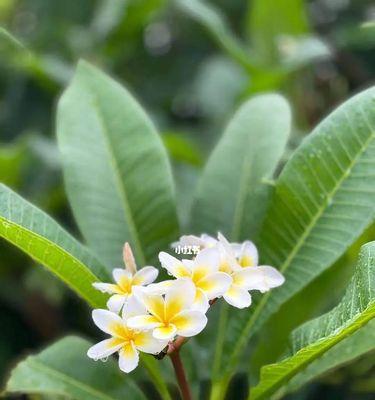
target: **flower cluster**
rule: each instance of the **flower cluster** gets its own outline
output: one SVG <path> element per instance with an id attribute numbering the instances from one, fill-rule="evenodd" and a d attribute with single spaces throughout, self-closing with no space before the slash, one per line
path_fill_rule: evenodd
<path id="1" fill-rule="evenodd" d="M 95 283 L 93 287 L 111 295 L 107 303 L 108 310 L 93 310 L 93 320 L 97 326 L 111 337 L 91 347 L 88 351 L 88 356 L 96 360 L 106 358 L 110 355 L 119 352 L 119 368 L 125 372 L 131 372 L 139 363 L 139 351 L 152 354 L 159 354 L 178 337 L 191 337 L 201 332 L 207 324 L 206 312 L 216 299 L 221 298 L 234 307 L 245 308 L 251 305 L 250 290 L 257 290 L 263 293 L 284 283 L 284 277 L 272 266 L 258 266 L 258 253 L 254 244 L 248 240 L 242 243 L 229 243 L 223 235 L 219 233 L 217 238 L 204 234 L 198 237 L 192 235 L 182 236 L 179 241 L 173 244 L 173 248 L 189 247 L 200 248 L 194 259 L 179 259 L 165 252 L 159 253 L 160 264 L 174 279 L 154 283 L 158 275 L 158 270 L 150 266 L 144 267 L 138 271 L 130 246 L 126 243 L 123 250 L 125 269 L 117 268 L 113 270 L 114 283 Z"/>

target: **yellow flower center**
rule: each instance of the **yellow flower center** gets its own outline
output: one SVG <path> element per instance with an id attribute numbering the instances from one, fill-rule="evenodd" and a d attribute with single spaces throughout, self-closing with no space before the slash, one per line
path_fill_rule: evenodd
<path id="1" fill-rule="evenodd" d="M 230 265 L 227 261 L 222 261 L 219 266 L 219 270 L 220 272 L 224 272 L 230 274 L 232 271 Z"/>
<path id="2" fill-rule="evenodd" d="M 246 267 L 253 266 L 253 260 L 251 256 L 245 255 L 246 256 L 242 256 L 239 260 L 239 263 L 241 267 Z"/>
<path id="3" fill-rule="evenodd" d="M 132 279 L 129 279 L 125 277 L 122 277 L 116 286 L 118 286 L 117 287 L 119 294 L 131 294 L 132 290 Z"/>
<path id="4" fill-rule="evenodd" d="M 111 331 L 113 332 L 113 336 L 120 342 L 127 342 L 134 341 L 136 336 L 136 332 L 128 328 L 124 325 L 120 324 L 113 324 L 112 328 L 111 326 Z"/>

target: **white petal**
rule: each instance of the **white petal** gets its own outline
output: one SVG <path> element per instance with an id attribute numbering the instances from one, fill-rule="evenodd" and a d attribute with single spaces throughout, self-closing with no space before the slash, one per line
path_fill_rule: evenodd
<path id="1" fill-rule="evenodd" d="M 149 313 L 155 316 L 160 319 L 164 318 L 165 303 L 164 299 L 162 295 L 154 295 L 148 293 L 147 288 L 140 286 L 134 286 L 133 289 L 133 294 L 140 302 L 144 304 Z"/>
<path id="2" fill-rule="evenodd" d="M 172 275 L 177 278 L 185 277 L 190 276 L 190 272 L 184 265 L 181 261 L 176 258 L 165 252 L 160 252 L 159 255 L 159 259 L 162 266 Z"/>
<path id="3" fill-rule="evenodd" d="M 203 313 L 206 313 L 209 307 L 209 301 L 205 293 L 201 289 L 197 288 L 196 292 L 196 296 L 193 304 L 191 309 L 199 311 Z"/>
<path id="4" fill-rule="evenodd" d="M 218 250 L 216 249 L 218 248 L 207 248 L 198 253 L 198 254 L 195 259 L 194 265 L 192 269 L 193 273 L 198 269 L 207 271 L 206 273 L 218 271 L 220 259 L 220 255 Z"/>
<path id="5" fill-rule="evenodd" d="M 162 295 L 166 294 L 166 293 L 171 286 L 173 284 L 177 281 L 175 280 L 167 280 L 165 281 L 164 281 L 153 284 L 148 285 L 145 289 L 150 295 Z"/>
<path id="6" fill-rule="evenodd" d="M 146 332 L 141 332 L 137 334 L 134 341 L 136 348 L 143 352 L 151 354 L 157 354 L 161 352 L 168 344 L 168 340 L 159 340 L 154 338 L 151 330 Z"/>
<path id="7" fill-rule="evenodd" d="M 172 244 L 172 245 L 174 248 L 180 246 L 201 246 L 202 244 L 202 240 L 198 236 L 192 235 L 184 235 L 180 237 L 179 241 Z"/>
<path id="8" fill-rule="evenodd" d="M 151 266 L 148 266 L 141 269 L 134 275 L 132 283 L 134 285 L 147 285 L 153 282 L 154 282 L 158 275 L 159 271 L 155 268 Z"/>
<path id="9" fill-rule="evenodd" d="M 126 345 L 120 350 L 119 355 L 119 367 L 123 372 L 128 373 L 130 372 L 136 368 L 139 362 L 139 355 L 137 350 L 132 342 L 129 342 L 131 343 Z"/>
<path id="10" fill-rule="evenodd" d="M 216 246 L 218 242 L 218 240 L 211 236 L 207 234 L 202 234 L 200 237 L 200 239 L 203 245 L 203 247 L 208 248 L 210 248 Z"/>
<path id="11" fill-rule="evenodd" d="M 116 282 L 116 283 L 120 283 L 123 279 L 127 280 L 131 280 L 132 278 L 132 274 L 128 271 L 124 269 L 120 268 L 114 268 L 112 272 L 113 277 Z"/>
<path id="12" fill-rule="evenodd" d="M 87 355 L 90 358 L 97 360 L 104 358 L 106 358 L 117 351 L 122 347 L 123 343 L 119 343 L 119 341 L 115 339 L 111 338 L 112 339 L 107 339 L 100 342 L 89 348 Z"/>
<path id="13" fill-rule="evenodd" d="M 222 296 L 228 289 L 232 283 L 232 277 L 226 273 L 220 272 L 216 272 L 208 275 L 197 283 L 197 287 L 198 287 L 204 291 L 206 295 L 209 300 Z"/>
<path id="14" fill-rule="evenodd" d="M 127 319 L 126 323 L 129 328 L 136 330 L 151 330 L 155 328 L 159 327 L 163 325 L 156 317 L 146 314 L 148 315 L 143 315 L 131 317 Z"/>
<path id="15" fill-rule="evenodd" d="M 182 310 L 190 308 L 194 302 L 196 294 L 196 288 L 194 284 L 191 279 L 187 278 L 181 278 L 176 281 L 167 291 L 165 297 L 165 312 L 167 320 L 182 311 Z"/>
<path id="16" fill-rule="evenodd" d="M 239 267 L 235 256 L 235 252 L 233 251 L 233 247 L 221 233 L 218 234 L 219 242 L 217 246 L 217 247 L 220 254 L 220 261 L 221 265 L 223 263 L 228 264 L 230 269 L 233 270 L 238 269 Z"/>
<path id="17" fill-rule="evenodd" d="M 175 336 L 177 332 L 177 328 L 172 324 L 167 325 L 169 326 L 162 326 L 153 330 L 153 337 L 159 340 L 164 340 L 168 341 L 172 340 Z"/>
<path id="18" fill-rule="evenodd" d="M 122 295 L 116 294 L 112 296 L 111 296 L 109 300 L 107 302 L 107 306 L 109 310 L 117 314 L 120 312 L 123 306 L 126 301 L 127 297 L 127 295 Z"/>
<path id="19" fill-rule="evenodd" d="M 128 297 L 128 298 L 124 305 L 123 310 L 122 317 L 125 321 L 129 318 L 134 316 L 147 314 L 147 311 L 145 306 L 136 296 L 132 295 Z"/>
<path id="20" fill-rule="evenodd" d="M 242 288 L 235 285 L 232 285 L 229 289 L 223 296 L 226 301 L 231 305 L 237 308 L 245 308 L 250 306 L 251 304 L 251 297 L 247 290 Z"/>
<path id="21" fill-rule="evenodd" d="M 242 245 L 238 259 L 239 263 L 242 267 L 257 266 L 258 264 L 258 252 L 256 246 L 250 241 L 245 241 Z"/>
<path id="22" fill-rule="evenodd" d="M 244 284 L 240 286 L 245 286 L 249 290 L 258 290 L 262 292 L 262 293 L 266 292 L 272 288 L 282 285 L 284 283 L 285 279 L 281 273 L 273 267 L 267 266 L 260 266 L 258 267 L 253 267 L 245 268 L 243 273 L 239 273 L 244 280 Z M 239 279 L 236 277 L 233 278 L 237 281 Z"/>
<path id="23" fill-rule="evenodd" d="M 190 337 L 196 335 L 202 331 L 205 327 L 207 323 L 207 317 L 202 312 L 198 311 L 183 311 L 176 316 L 171 322 L 176 326 L 178 335 L 186 337 Z"/>
<path id="24" fill-rule="evenodd" d="M 92 317 L 95 324 L 104 332 L 113 335 L 115 332 L 114 327 L 123 324 L 123 321 L 120 316 L 110 311 L 101 309 L 95 309 L 92 313 Z"/>
<path id="25" fill-rule="evenodd" d="M 92 283 L 93 287 L 100 291 L 104 293 L 115 294 L 119 292 L 117 285 L 108 283 L 101 283 L 97 282 L 99 283 Z"/>

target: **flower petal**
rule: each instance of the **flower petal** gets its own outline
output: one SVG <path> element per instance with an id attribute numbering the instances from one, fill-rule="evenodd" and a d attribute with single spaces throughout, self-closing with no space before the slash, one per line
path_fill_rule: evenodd
<path id="1" fill-rule="evenodd" d="M 183 310 L 191 307 L 194 302 L 196 293 L 196 289 L 194 284 L 191 279 L 185 278 L 177 279 L 174 284 L 170 287 L 166 293 L 165 298 L 165 319 L 168 320 Z"/>
<path id="2" fill-rule="evenodd" d="M 147 314 L 147 311 L 145 305 L 141 302 L 139 300 L 136 296 L 132 295 L 127 298 L 127 300 L 124 305 L 123 310 L 122 316 L 123 320 L 127 321 L 128 318 L 139 315 L 143 315 Z"/>
<path id="3" fill-rule="evenodd" d="M 218 271 L 220 260 L 220 256 L 219 251 L 215 248 L 207 248 L 198 253 L 195 259 L 194 265 L 192 268 L 193 275 L 194 275 L 196 280 L 208 274 L 209 273 Z"/>
<path id="4" fill-rule="evenodd" d="M 185 266 L 182 262 L 176 258 L 165 252 L 160 252 L 159 255 L 159 259 L 162 266 L 172 275 L 176 278 L 186 277 L 190 277 L 191 273 Z"/>
<path id="5" fill-rule="evenodd" d="M 155 268 L 151 266 L 147 266 L 139 270 L 134 276 L 132 282 L 133 285 L 147 285 L 153 282 L 154 282 L 158 275 L 159 271 Z"/>
<path id="6" fill-rule="evenodd" d="M 127 299 L 127 295 L 124 295 L 116 294 L 110 297 L 110 298 L 107 302 L 107 306 L 109 310 L 117 314 L 121 311 L 121 309 L 124 305 Z"/>
<path id="7" fill-rule="evenodd" d="M 164 298 L 160 295 L 154 295 L 148 293 L 147 288 L 137 286 L 133 288 L 133 294 L 137 297 L 139 301 L 141 301 L 149 312 L 160 320 L 164 320 L 165 309 Z"/>
<path id="8" fill-rule="evenodd" d="M 160 326 L 164 324 L 163 323 L 155 317 L 151 315 L 141 315 L 139 316 L 135 316 L 128 318 L 126 322 L 127 326 L 131 329 L 142 330 L 150 330 Z"/>
<path id="9" fill-rule="evenodd" d="M 128 373 L 135 369 L 137 366 L 139 362 L 139 355 L 137 350 L 132 342 L 128 343 L 130 344 L 127 344 L 120 350 L 119 355 L 119 367 L 123 372 Z"/>
<path id="10" fill-rule="evenodd" d="M 92 313 L 92 317 L 94 322 L 102 331 L 111 335 L 116 336 L 117 327 L 120 325 L 122 326 L 124 322 L 123 321 L 120 316 L 110 311 L 101 309 L 95 309 Z"/>
<path id="11" fill-rule="evenodd" d="M 200 246 L 202 245 L 202 241 L 200 237 L 193 235 L 184 235 L 180 237 L 179 241 L 172 243 L 172 247 L 175 248 L 179 246 Z"/>
<path id="12" fill-rule="evenodd" d="M 104 283 L 98 282 L 92 284 L 94 288 L 104 293 L 115 294 L 121 293 L 120 289 L 119 288 L 116 284 Z"/>
<path id="13" fill-rule="evenodd" d="M 89 348 L 87 352 L 87 356 L 92 359 L 97 360 L 104 358 L 106 358 L 117 351 L 122 347 L 123 343 L 117 339 L 111 338 L 102 341 L 96 344 Z"/>
<path id="14" fill-rule="evenodd" d="M 132 283 L 132 274 L 128 271 L 124 269 L 117 268 L 115 269 L 114 269 L 112 273 L 115 280 L 119 288 L 122 292 L 126 294 L 130 294 L 131 293 Z"/>
<path id="15" fill-rule="evenodd" d="M 145 288 L 148 294 L 153 295 L 162 295 L 166 294 L 166 293 L 171 286 L 173 284 L 177 281 L 175 280 L 167 280 L 165 281 L 164 281 L 149 285 Z"/>
<path id="16" fill-rule="evenodd" d="M 216 272 L 208 275 L 197 283 L 197 287 L 204 291 L 206 295 L 209 300 L 222 296 L 229 288 L 232 283 L 232 277 L 226 273 L 220 272 Z"/>
<path id="17" fill-rule="evenodd" d="M 196 335 L 202 331 L 205 327 L 207 323 L 207 317 L 202 312 L 198 311 L 183 311 L 171 320 L 172 324 L 176 326 L 178 335 L 186 337 L 190 337 Z"/>
<path id="18" fill-rule="evenodd" d="M 272 267 L 268 266 L 261 266 L 257 267 L 251 267 L 243 269 L 243 271 L 238 272 L 238 276 L 233 277 L 235 281 L 241 283 L 241 286 L 247 288 L 247 290 L 258 290 L 262 292 L 262 293 L 266 292 L 272 288 L 277 287 L 283 284 L 285 280 L 284 276 L 276 269 Z"/>
<path id="19" fill-rule="evenodd" d="M 244 289 L 236 285 L 232 284 L 232 285 L 229 289 L 223 296 L 226 301 L 231 305 L 235 307 L 240 309 L 248 307 L 251 305 L 251 296 L 246 289 Z"/>
<path id="20" fill-rule="evenodd" d="M 145 332 L 141 332 L 137 334 L 136 335 L 134 341 L 136 348 L 143 352 L 151 354 L 157 354 L 161 352 L 168 344 L 168 340 L 159 340 L 154 338 L 152 333 L 151 331 L 147 331 Z"/>
<path id="21" fill-rule="evenodd" d="M 177 329 L 174 324 L 169 324 L 169 325 L 156 328 L 153 331 L 153 337 L 159 340 L 164 340 L 168 341 L 173 339 L 176 335 Z"/>
<path id="22" fill-rule="evenodd" d="M 243 267 L 256 266 L 258 265 L 258 252 L 256 246 L 250 241 L 244 241 L 242 245 L 240 252 L 238 255 L 238 260 L 239 264 Z"/>
<path id="23" fill-rule="evenodd" d="M 199 288 L 197 288 L 196 291 L 196 295 L 192 308 L 192 310 L 196 310 L 202 312 L 202 313 L 206 313 L 209 307 L 209 301 L 205 293 Z"/>

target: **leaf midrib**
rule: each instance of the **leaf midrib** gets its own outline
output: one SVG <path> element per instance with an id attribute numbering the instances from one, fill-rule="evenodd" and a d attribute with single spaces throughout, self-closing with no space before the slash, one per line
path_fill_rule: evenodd
<path id="1" fill-rule="evenodd" d="M 304 244 L 307 238 L 327 208 L 327 205 L 331 204 L 333 198 L 341 187 L 343 183 L 351 178 L 352 171 L 353 167 L 369 146 L 374 138 L 374 133 L 372 130 L 371 133 L 349 165 L 342 174 L 342 177 L 337 182 L 332 191 L 327 196 L 324 206 L 319 209 L 315 217 L 311 221 L 303 234 L 298 241 L 296 246 L 292 251 L 280 268 L 280 272 L 284 272 L 289 266 L 300 249 Z M 261 310 L 262 310 L 271 294 L 268 292 L 262 299 L 254 311 L 245 328 L 236 345 L 230 358 L 229 365 L 233 365 L 238 356 L 238 355 L 246 340 L 246 336 L 254 324 Z M 344 172 L 350 171 L 349 175 Z"/>
<path id="2" fill-rule="evenodd" d="M 97 111 L 96 113 L 100 125 L 102 129 L 99 129 L 105 142 L 108 153 L 109 159 L 113 169 L 115 177 L 115 180 L 118 192 L 122 200 L 124 215 L 133 239 L 133 245 L 136 249 L 136 253 L 140 259 L 139 262 L 144 266 L 146 262 L 146 258 L 142 248 L 139 236 L 139 233 L 133 217 L 126 189 L 121 177 L 121 173 L 115 155 L 113 151 L 108 128 L 103 117 L 97 96 L 89 89 L 89 93 L 91 96 L 91 106 Z"/>
<path id="3" fill-rule="evenodd" d="M 317 346 L 319 350 L 315 352 L 309 357 L 304 358 L 302 362 L 296 365 L 296 367 L 290 370 L 273 384 L 264 391 L 254 398 L 249 395 L 249 400 L 256 400 L 261 399 L 266 395 L 273 392 L 272 388 L 280 382 L 282 382 L 295 375 L 295 372 L 302 370 L 304 366 L 315 360 L 327 350 L 331 348 L 338 343 L 343 340 L 348 336 L 360 329 L 373 319 L 375 315 L 374 302 L 370 302 L 368 306 L 353 318 L 346 325 L 341 328 L 339 333 L 333 333 L 325 337 L 320 338 L 313 343 L 307 345 L 299 350 L 294 354 L 281 362 L 291 360 L 301 354 L 307 352 Z"/>

